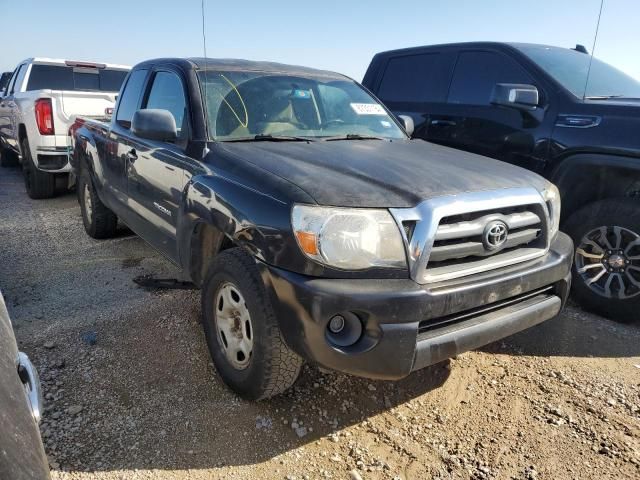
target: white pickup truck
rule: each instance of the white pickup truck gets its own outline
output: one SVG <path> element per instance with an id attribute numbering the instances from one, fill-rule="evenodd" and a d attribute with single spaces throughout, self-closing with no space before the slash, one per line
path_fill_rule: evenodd
<path id="1" fill-rule="evenodd" d="M 56 186 L 70 186 L 73 179 L 69 178 L 70 166 L 68 160 L 68 153 L 70 145 L 69 129 L 77 116 L 92 117 L 104 117 L 114 105 L 117 95 L 130 67 L 122 65 L 105 64 L 41 58 L 31 58 L 19 63 L 0 99 L 0 165 L 9 166 L 18 162 L 22 165 L 27 193 L 32 199 L 50 198 L 56 193 Z"/>

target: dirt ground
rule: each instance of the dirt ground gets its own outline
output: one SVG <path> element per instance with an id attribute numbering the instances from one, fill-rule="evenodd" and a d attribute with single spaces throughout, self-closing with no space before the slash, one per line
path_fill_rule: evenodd
<path id="1" fill-rule="evenodd" d="M 348 479 L 640 479 L 640 323 L 626 326 L 585 313 L 571 304 L 559 318 L 500 342 L 414 374 L 399 382 L 374 382 L 306 367 L 297 385 L 283 396 L 259 403 L 245 403 L 224 387 L 210 362 L 200 323 L 199 292 L 186 290 L 146 290 L 133 283 L 133 278 L 146 273 L 175 278 L 177 270 L 126 228 L 116 240 L 94 241 L 84 233 L 75 196 L 69 193 L 47 201 L 32 201 L 25 195 L 18 170 L 0 168 L 0 287 L 5 295 L 21 348 L 28 353 L 40 371 L 47 406 L 41 428 L 54 479 Z"/>

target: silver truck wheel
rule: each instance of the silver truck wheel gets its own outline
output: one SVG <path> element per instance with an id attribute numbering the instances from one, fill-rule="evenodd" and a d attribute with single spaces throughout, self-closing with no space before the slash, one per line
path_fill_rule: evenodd
<path id="1" fill-rule="evenodd" d="M 217 254 L 210 266 L 202 286 L 202 303 L 203 325 L 208 346 L 215 367 L 223 381 L 238 394 L 250 400 L 260 400 L 282 393 L 296 381 L 303 363 L 303 359 L 289 348 L 283 338 L 271 301 L 255 259 L 249 252 L 241 248 L 232 248 Z"/>
<path id="2" fill-rule="evenodd" d="M 583 236 L 577 248 L 575 257 L 576 269 L 582 280 L 594 293 L 609 299 L 616 298 L 625 299 L 640 295 L 640 236 L 634 231 L 618 226 L 603 226 L 592 230 Z"/>
<path id="3" fill-rule="evenodd" d="M 251 317 L 244 298 L 236 286 L 230 282 L 226 282 L 219 288 L 216 296 L 214 316 L 218 338 L 228 360 L 237 370 L 244 370 L 250 363 L 253 349 L 253 341 Z"/>
<path id="4" fill-rule="evenodd" d="M 594 202 L 573 213 L 561 228 L 572 237 L 576 248 L 573 269 L 572 296 L 585 308 L 613 320 L 627 322 L 640 320 L 640 222 L 640 210 L 637 199 L 629 198 L 616 198 Z"/>

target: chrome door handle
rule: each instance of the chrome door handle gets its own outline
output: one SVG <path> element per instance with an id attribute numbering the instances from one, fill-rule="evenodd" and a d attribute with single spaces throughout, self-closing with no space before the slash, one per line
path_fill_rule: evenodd
<path id="1" fill-rule="evenodd" d="M 439 119 L 435 119 L 430 122 L 431 125 L 436 126 L 455 126 L 458 124 L 454 121 L 450 120 Z"/>

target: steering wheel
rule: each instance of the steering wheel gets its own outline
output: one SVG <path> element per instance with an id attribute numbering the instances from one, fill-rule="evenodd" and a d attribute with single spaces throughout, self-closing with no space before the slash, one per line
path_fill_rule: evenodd
<path id="1" fill-rule="evenodd" d="M 340 119 L 333 119 L 327 121 L 322 124 L 322 129 L 326 129 L 329 126 L 334 124 L 335 125 L 342 125 L 346 123 L 344 120 Z"/>

